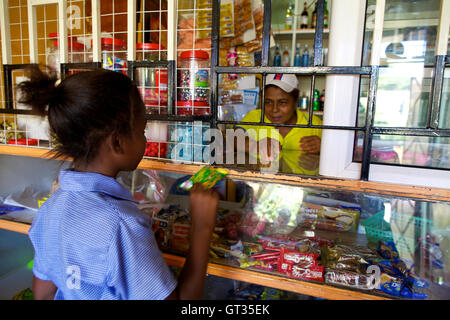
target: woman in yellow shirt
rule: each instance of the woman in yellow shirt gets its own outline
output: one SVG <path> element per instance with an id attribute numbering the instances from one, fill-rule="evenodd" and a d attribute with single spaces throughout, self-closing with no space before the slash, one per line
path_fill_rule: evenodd
<path id="1" fill-rule="evenodd" d="M 249 139 L 256 141 L 267 139 L 268 150 L 271 145 L 275 147 L 275 153 L 279 153 L 282 171 L 300 174 L 316 175 L 318 172 L 318 168 L 321 138 L 321 130 L 310 128 L 276 127 L 276 124 L 303 125 L 308 125 L 308 114 L 299 110 L 297 104 L 299 95 L 298 82 L 297 77 L 293 74 L 267 74 L 266 81 L 264 105 L 265 110 L 264 123 L 274 123 L 275 126 L 242 125 L 236 127 L 246 130 Z M 244 122 L 260 122 L 261 116 L 261 109 L 257 109 L 249 112 L 241 121 Z M 249 140 L 247 138 L 245 146 L 245 152 L 255 153 L 250 146 Z M 313 116 L 312 124 L 321 126 L 322 122 L 320 118 Z M 277 155 L 270 156 L 277 158 Z M 277 129 L 272 132 L 271 129 Z"/>

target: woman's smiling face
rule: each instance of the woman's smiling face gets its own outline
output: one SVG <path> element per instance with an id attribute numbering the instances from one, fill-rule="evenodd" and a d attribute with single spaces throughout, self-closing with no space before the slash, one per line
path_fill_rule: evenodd
<path id="1" fill-rule="evenodd" d="M 265 107 L 265 115 L 272 123 L 277 124 L 295 124 L 297 119 L 296 118 L 296 106 L 297 102 L 292 95 L 286 92 L 280 88 L 275 86 L 270 85 L 266 88 L 265 93 L 264 105 Z"/>

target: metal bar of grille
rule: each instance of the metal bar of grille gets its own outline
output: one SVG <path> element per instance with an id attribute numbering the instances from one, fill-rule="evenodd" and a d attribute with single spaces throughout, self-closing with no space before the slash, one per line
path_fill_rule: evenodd
<path id="1" fill-rule="evenodd" d="M 218 79 L 219 75 L 215 72 L 218 65 L 219 39 L 220 17 L 220 1 L 213 1 L 212 12 L 213 18 L 212 22 L 211 55 L 211 63 L 210 75 L 211 80 L 210 101 L 210 109 L 211 115 L 210 128 L 217 128 L 218 106 Z"/>
<path id="2" fill-rule="evenodd" d="M 435 62 L 432 80 L 431 89 L 431 93 L 429 103 L 427 118 L 426 128 L 438 129 L 439 124 L 440 105 L 442 96 L 442 91 L 444 79 L 446 55 L 439 55 L 435 57 Z"/>
<path id="3" fill-rule="evenodd" d="M 270 40 L 271 18 L 272 13 L 271 10 L 271 0 L 264 0 L 264 7 L 263 28 L 262 43 L 261 64 L 264 68 L 265 67 L 269 66 L 269 54 Z"/>
<path id="4" fill-rule="evenodd" d="M 373 70 L 370 78 L 368 102 L 366 113 L 365 129 L 364 138 L 362 160 L 361 176 L 360 179 L 364 181 L 368 181 L 371 157 L 372 144 L 373 134 L 373 120 L 375 112 L 375 105 L 377 89 L 379 69 L 378 66 L 372 66 Z"/>
<path id="5" fill-rule="evenodd" d="M 318 75 L 335 74 L 346 74 L 371 75 L 372 67 L 356 67 L 352 66 L 332 67 L 327 66 L 311 67 L 226 67 L 218 66 L 214 71 L 220 74 L 229 73 L 245 74 L 272 73 L 286 73 L 304 75 L 310 75 L 314 74 Z"/>
<path id="6" fill-rule="evenodd" d="M 318 0 L 317 3 L 317 13 L 315 33 L 314 48 L 314 66 L 319 66 L 323 64 L 322 59 L 322 53 L 323 37 L 324 15 L 324 0 Z"/>

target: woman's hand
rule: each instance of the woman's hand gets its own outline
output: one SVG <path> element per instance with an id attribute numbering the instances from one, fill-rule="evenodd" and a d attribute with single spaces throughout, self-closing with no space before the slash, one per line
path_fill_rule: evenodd
<path id="1" fill-rule="evenodd" d="M 304 153 L 306 154 L 302 154 L 299 156 L 298 165 L 306 170 L 310 171 L 314 171 L 318 169 L 319 165 L 320 156 L 318 154 L 314 154 Z"/>
<path id="2" fill-rule="evenodd" d="M 277 160 L 278 157 L 281 152 L 281 146 L 279 141 L 275 139 L 271 138 L 264 138 L 257 142 L 253 141 L 249 144 L 249 148 L 250 154 L 258 154 L 261 162 L 265 163 Z"/>
<path id="3" fill-rule="evenodd" d="M 309 154 L 320 154 L 321 140 L 318 136 L 313 135 L 315 136 L 306 136 L 301 138 L 299 142 L 300 148 L 300 150 L 305 152 Z"/>

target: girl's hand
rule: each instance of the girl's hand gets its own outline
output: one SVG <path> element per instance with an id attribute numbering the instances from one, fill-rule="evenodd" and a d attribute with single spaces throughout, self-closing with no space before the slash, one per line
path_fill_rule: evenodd
<path id="1" fill-rule="evenodd" d="M 307 137 L 302 137 L 299 142 L 300 146 L 300 150 L 305 152 L 309 154 L 318 154 L 320 153 L 321 139 L 317 136 L 305 136 Z"/>
<path id="2" fill-rule="evenodd" d="M 212 232 L 216 222 L 216 218 L 219 196 L 216 192 L 211 189 L 206 189 L 200 184 L 194 184 L 190 191 L 190 206 L 192 221 L 192 226 L 196 229 L 202 229 L 204 228 Z"/>

